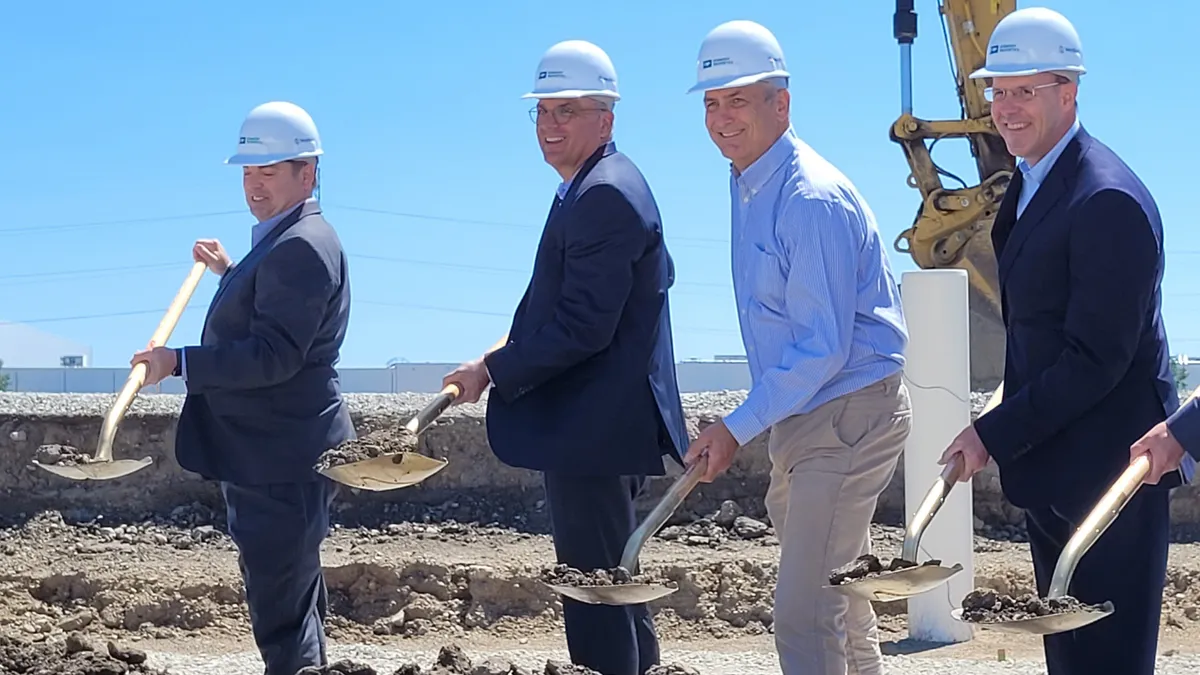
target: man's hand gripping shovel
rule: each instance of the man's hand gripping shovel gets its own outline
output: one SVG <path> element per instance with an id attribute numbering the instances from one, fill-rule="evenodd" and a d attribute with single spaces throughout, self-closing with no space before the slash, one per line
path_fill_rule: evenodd
<path id="1" fill-rule="evenodd" d="M 963 567 L 959 562 L 947 568 L 937 560 L 929 560 L 921 564 L 917 563 L 921 538 L 953 487 L 959 481 L 962 464 L 957 458 L 948 463 L 923 500 L 910 521 L 906 530 L 900 556 L 885 567 L 872 558 L 864 556 L 850 564 L 831 573 L 827 588 L 873 601 L 890 601 L 907 599 L 937 588 L 962 571 Z M 985 414 L 999 403 L 1003 395 L 1002 383 L 991 398 L 981 414 Z"/>
<path id="2" fill-rule="evenodd" d="M 119 425 L 139 391 L 143 388 L 147 372 L 147 363 L 138 363 L 133 368 L 104 421 L 95 455 L 89 456 L 71 449 L 66 453 L 59 453 L 55 462 L 44 463 L 34 459 L 34 465 L 63 477 L 78 480 L 104 480 L 118 478 L 135 472 L 151 464 L 152 458 L 113 460 L 112 448 Z M 164 346 L 169 339 L 182 313 L 206 270 L 205 262 L 196 262 L 150 340 L 150 346 Z"/>
<path id="3" fill-rule="evenodd" d="M 1072 631 L 1100 620 L 1112 614 L 1116 608 L 1110 600 L 1097 605 L 1090 605 L 1079 602 L 1068 594 L 1070 583 L 1079 561 L 1114 521 L 1141 485 L 1151 467 L 1149 457 L 1142 455 L 1132 462 L 1103 495 L 1067 543 L 1059 557 L 1052 575 L 1046 599 L 1039 603 L 1039 610 L 1050 612 L 1042 615 L 1012 620 L 969 620 L 964 617 L 965 610 L 960 608 L 951 611 L 954 619 L 985 628 L 1014 633 L 1044 635 Z M 1186 400 L 1195 399 L 1200 392 L 1199 386 Z"/>

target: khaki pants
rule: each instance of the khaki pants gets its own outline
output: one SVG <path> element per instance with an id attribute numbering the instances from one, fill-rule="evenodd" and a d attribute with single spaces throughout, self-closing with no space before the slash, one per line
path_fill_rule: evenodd
<path id="1" fill-rule="evenodd" d="M 768 447 L 773 472 L 765 503 L 782 548 L 775 599 L 774 624 L 776 645 L 783 675 L 881 675 L 883 671 L 875 614 L 868 600 L 852 599 L 820 586 L 827 585 L 829 572 L 870 551 L 869 528 L 880 493 L 889 484 L 911 427 L 911 409 L 907 390 L 899 374 L 827 403 L 806 414 L 789 417 L 771 428 Z"/>

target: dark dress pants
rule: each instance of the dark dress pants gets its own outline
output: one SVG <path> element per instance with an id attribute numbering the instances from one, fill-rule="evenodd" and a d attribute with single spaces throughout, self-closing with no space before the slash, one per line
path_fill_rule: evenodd
<path id="1" fill-rule="evenodd" d="M 1099 604 L 1110 600 L 1114 606 L 1114 614 L 1075 631 L 1043 636 L 1048 675 L 1154 675 L 1169 538 L 1169 493 L 1166 489 L 1143 485 L 1117 518 L 1080 560 L 1067 593 L 1084 602 Z M 1060 552 L 1095 503 L 1079 503 L 1027 510 L 1026 515 L 1039 596 L 1045 598 Z"/>
<path id="2" fill-rule="evenodd" d="M 615 567 L 619 564 L 627 539 L 638 526 L 633 501 L 646 483 L 644 476 L 573 476 L 556 473 L 544 473 L 544 481 L 557 561 L 582 570 Z M 659 647 L 648 606 L 644 604 L 629 606 L 591 605 L 563 597 L 562 601 L 567 645 L 573 664 L 589 667 L 603 675 L 640 675 L 660 661 Z"/>
<path id="3" fill-rule="evenodd" d="M 254 638 L 265 665 L 265 675 L 294 675 L 302 667 L 327 665 L 324 623 L 327 607 L 327 598 L 320 560 L 320 547 L 328 532 L 330 507 L 337 492 L 336 484 L 322 478 L 313 482 L 248 486 L 222 482 L 221 487 L 226 506 L 229 532 L 239 552 L 239 559 Z"/>

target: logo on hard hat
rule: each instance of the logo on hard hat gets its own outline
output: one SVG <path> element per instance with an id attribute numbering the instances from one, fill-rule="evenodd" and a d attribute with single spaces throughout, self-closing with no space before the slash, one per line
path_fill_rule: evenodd
<path id="1" fill-rule="evenodd" d="M 996 54 L 1000 52 L 1019 52 L 1020 48 L 1015 44 L 1010 43 L 1006 44 L 998 44 L 994 45 L 989 48 L 989 54 Z"/>
<path id="2" fill-rule="evenodd" d="M 709 59 L 704 60 L 702 64 L 702 68 L 705 69 L 716 66 L 733 64 L 733 59 L 729 57 L 719 57 L 721 58 Z"/>
<path id="3" fill-rule="evenodd" d="M 564 78 L 568 76 L 563 71 L 559 70 L 553 71 L 543 71 L 539 72 L 538 77 L 539 80 L 550 78 Z"/>
<path id="4" fill-rule="evenodd" d="M 261 144 L 261 141 L 259 137 L 246 137 L 244 136 L 239 138 L 239 145 L 250 144 Z"/>

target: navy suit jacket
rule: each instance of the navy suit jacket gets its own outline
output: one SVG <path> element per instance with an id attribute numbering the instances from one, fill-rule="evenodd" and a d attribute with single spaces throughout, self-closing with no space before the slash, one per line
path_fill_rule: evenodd
<path id="1" fill-rule="evenodd" d="M 312 468 L 321 452 L 355 436 L 335 368 L 347 327 L 350 305 L 347 261 L 335 231 L 323 218 L 318 203 L 310 199 L 283 218 L 243 259 L 224 274 L 208 310 L 200 346 L 184 347 L 187 394 L 176 432 L 176 455 L 182 467 L 208 478 L 249 485 L 311 481 L 320 477 Z"/>
<path id="2" fill-rule="evenodd" d="M 1193 461 L 1200 460 L 1200 398 L 1194 398 L 1184 404 L 1168 418 L 1167 423 L 1170 432 L 1191 457 Z"/>
<path id="3" fill-rule="evenodd" d="M 1018 220 L 1015 216 L 1022 178 L 1019 171 L 1008 188 L 993 227 L 992 238 L 997 257 L 1007 344 L 1003 401 L 974 425 L 998 467 L 1005 496 L 1016 506 L 1030 508 L 1095 501 L 1129 464 L 1131 444 L 1179 407 L 1161 312 L 1161 282 L 1164 266 L 1163 233 L 1159 212 L 1149 191 L 1113 151 L 1081 129 L 1068 144 Z M 1195 464 L 1189 459 L 1182 471 L 1166 475 L 1157 488 L 1173 488 L 1192 476 Z"/>
<path id="4" fill-rule="evenodd" d="M 486 407 L 489 445 L 500 460 L 515 467 L 583 475 L 664 475 L 664 453 L 681 464 L 688 440 L 676 378 L 668 300 L 675 271 L 664 242 L 659 212 L 649 186 L 635 165 L 610 142 L 600 148 L 583 164 L 561 202 L 556 196 L 541 237 L 530 282 L 516 310 L 507 344 L 484 358 L 493 382 Z"/>

